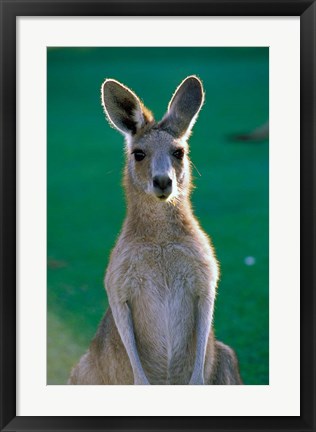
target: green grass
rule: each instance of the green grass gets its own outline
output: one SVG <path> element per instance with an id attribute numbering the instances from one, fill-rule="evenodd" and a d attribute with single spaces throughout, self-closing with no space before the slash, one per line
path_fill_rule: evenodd
<path id="1" fill-rule="evenodd" d="M 87 348 L 107 305 L 103 279 L 110 251 L 120 230 L 125 212 L 124 197 L 121 186 L 121 176 L 123 164 L 123 138 L 107 125 L 100 103 L 100 87 L 104 78 L 112 77 L 124 83 L 137 93 L 158 119 L 163 116 L 170 98 L 177 85 L 188 75 L 195 74 L 202 78 L 206 93 L 206 102 L 201 112 L 190 141 L 192 160 L 201 174 L 194 170 L 195 190 L 192 197 L 195 213 L 205 230 L 212 238 L 221 266 L 221 277 L 216 304 L 214 321 L 217 338 L 234 347 L 238 355 L 244 384 L 269 384 L 269 359 L 268 212 L 268 198 L 269 166 L 268 143 L 232 143 L 226 138 L 231 133 L 251 130 L 268 120 L 269 53 L 267 48 L 59 48 L 47 50 L 48 76 L 48 114 L 47 118 L 48 168 L 48 384 L 65 384 L 71 367 Z M 244 260 L 248 256 L 256 257 L 254 266 L 246 266 Z"/>

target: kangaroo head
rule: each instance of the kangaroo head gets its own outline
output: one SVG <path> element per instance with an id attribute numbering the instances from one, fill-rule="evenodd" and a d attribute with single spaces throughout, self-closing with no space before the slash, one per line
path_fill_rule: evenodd
<path id="1" fill-rule="evenodd" d="M 126 142 L 127 164 L 126 175 L 128 184 L 136 190 L 163 202 L 178 198 L 187 195 L 190 183 L 190 162 L 188 156 L 188 147 L 187 140 L 204 100 L 204 94 L 201 81 L 196 76 L 189 76 L 177 88 L 168 106 L 167 112 L 160 122 L 155 122 L 150 111 L 146 109 L 140 100 L 130 89 L 113 79 L 107 79 L 103 84 L 101 90 L 102 103 L 107 117 L 110 123 L 125 136 Z"/>

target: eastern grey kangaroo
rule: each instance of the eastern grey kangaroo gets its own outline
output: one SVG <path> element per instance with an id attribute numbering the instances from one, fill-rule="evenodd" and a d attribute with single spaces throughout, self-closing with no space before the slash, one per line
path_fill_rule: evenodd
<path id="1" fill-rule="evenodd" d="M 217 263 L 210 241 L 199 225 L 193 214 L 190 202 L 191 180 L 187 140 L 204 100 L 204 93 L 201 81 L 195 76 L 189 76 L 177 88 L 161 121 L 157 122 L 134 93 L 116 80 L 106 79 L 101 88 L 102 104 L 108 120 L 125 138 L 126 165 L 124 172 L 124 181 L 127 203 L 127 215 L 120 235 L 111 255 L 105 278 L 105 284 L 110 305 L 87 352 L 72 371 L 68 384 L 157 384 L 164 385 L 241 384 L 236 355 L 231 348 L 215 340 L 212 328 L 212 323 L 215 295 L 219 272 Z"/>

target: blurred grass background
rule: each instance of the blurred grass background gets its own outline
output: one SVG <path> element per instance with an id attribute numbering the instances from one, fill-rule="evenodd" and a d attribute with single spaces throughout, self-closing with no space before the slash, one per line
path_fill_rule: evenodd
<path id="1" fill-rule="evenodd" d="M 267 121 L 269 113 L 269 48 L 48 48 L 47 53 L 47 73 L 48 115 L 47 120 L 48 164 L 48 247 L 47 384 L 65 384 L 71 368 L 88 347 L 107 305 L 103 279 L 110 251 L 119 233 L 125 213 L 124 197 L 121 186 L 121 176 L 123 164 L 123 138 L 107 124 L 100 103 L 100 86 L 105 78 L 115 78 L 133 89 L 153 112 L 157 120 L 161 118 L 175 89 L 187 75 L 196 74 L 202 79 L 206 93 L 206 100 L 190 140 L 191 158 L 201 175 L 195 169 L 193 173 L 196 187 L 192 197 L 195 213 L 205 230 L 212 238 L 221 266 L 221 280 L 219 284 L 214 321 L 217 338 L 236 349 L 240 364 L 241 374 L 245 384 L 269 384 L 269 359 L 268 210 L 269 156 L 268 140 L 258 143 L 231 142 L 227 137 L 232 133 L 250 131 Z"/>

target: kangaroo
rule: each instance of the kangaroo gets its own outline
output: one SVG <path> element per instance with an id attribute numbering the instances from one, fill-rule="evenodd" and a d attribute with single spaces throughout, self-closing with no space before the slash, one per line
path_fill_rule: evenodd
<path id="1" fill-rule="evenodd" d="M 204 92 L 201 81 L 195 76 L 189 76 L 177 88 L 161 121 L 155 122 L 152 114 L 131 90 L 114 79 L 105 79 L 101 89 L 101 98 L 106 117 L 111 125 L 125 136 L 126 163 L 124 173 L 124 184 L 127 202 L 127 215 L 120 235 L 112 252 L 106 273 L 105 284 L 109 302 L 109 307 L 88 350 L 71 373 L 68 384 L 165 385 L 242 384 L 236 356 L 232 349 L 215 339 L 212 327 L 212 322 L 216 289 L 219 273 L 218 265 L 210 240 L 200 227 L 193 214 L 190 202 L 191 183 L 190 164 L 187 141 L 204 101 Z"/>

